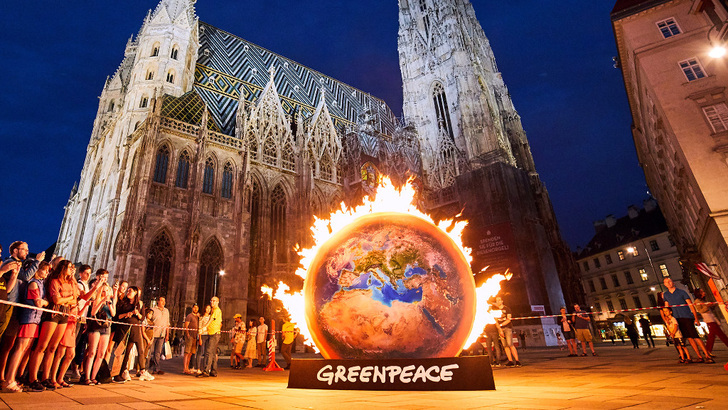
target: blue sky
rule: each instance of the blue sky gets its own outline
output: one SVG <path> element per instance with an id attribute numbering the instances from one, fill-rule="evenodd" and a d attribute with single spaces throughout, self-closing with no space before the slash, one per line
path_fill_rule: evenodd
<path id="1" fill-rule="evenodd" d="M 524 125 L 539 172 L 548 189 L 565 239 L 572 248 L 586 244 L 593 234 L 592 222 L 609 214 L 624 215 L 629 204 L 640 204 L 647 196 L 647 187 L 637 160 L 630 130 L 631 119 L 620 72 L 612 67 L 612 58 L 616 53 L 609 15 L 614 1 L 544 0 L 512 0 L 507 2 L 476 0 L 472 2 Z M 32 252 L 44 249 L 56 240 L 69 192 L 80 174 L 102 86 L 121 61 L 127 38 L 138 31 L 148 9 L 156 7 L 156 0 L 39 1 L 5 0 L 0 7 L 0 24 L 4 28 L 0 43 L 0 139 L 3 143 L 0 164 L 0 243 L 6 248 L 14 239 L 28 240 Z M 397 48 L 398 10 L 396 0 L 354 1 L 311 0 L 306 2 L 283 0 L 260 1 L 198 0 L 196 7 L 200 19 L 384 99 L 400 115 L 402 100 Z"/>

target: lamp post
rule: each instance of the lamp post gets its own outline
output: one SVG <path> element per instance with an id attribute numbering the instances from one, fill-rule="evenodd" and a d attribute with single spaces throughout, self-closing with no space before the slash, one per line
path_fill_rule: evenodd
<path id="1" fill-rule="evenodd" d="M 663 285 L 657 272 L 650 254 L 644 241 L 644 239 L 639 239 L 642 244 L 652 270 L 660 288 L 660 291 L 664 292 Z M 626 250 L 634 256 L 636 256 L 637 250 L 634 246 L 629 246 Z M 653 289 L 655 288 L 650 288 Z"/>
<path id="2" fill-rule="evenodd" d="M 225 271 L 224 270 L 220 270 L 218 273 L 218 275 L 215 275 L 214 286 L 213 296 L 217 296 L 217 287 L 219 278 L 225 275 Z"/>

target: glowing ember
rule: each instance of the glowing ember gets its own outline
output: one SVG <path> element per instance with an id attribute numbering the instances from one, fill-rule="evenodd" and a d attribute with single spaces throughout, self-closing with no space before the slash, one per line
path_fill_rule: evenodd
<path id="1" fill-rule="evenodd" d="M 400 213 L 418 217 L 434 225 L 452 241 L 469 265 L 472 261 L 471 250 L 462 245 L 462 233 L 468 222 L 464 221 L 444 220 L 436 224 L 430 216 L 418 210 L 414 204 L 415 190 L 410 181 L 400 189 L 395 189 L 388 177 L 383 177 L 375 198 L 365 197 L 362 205 L 347 210 L 342 201 L 340 208 L 330 215 L 328 220 L 316 218 L 311 229 L 314 243 L 312 247 L 297 251 L 301 257 L 301 266 L 295 273 L 305 280 L 311 267 L 324 244 L 345 228 L 359 219 L 375 213 Z M 494 318 L 487 310 L 487 300 L 499 292 L 499 282 L 507 278 L 502 275 L 495 275 L 476 290 L 476 310 L 473 322 L 470 326 L 469 336 L 461 348 L 472 344 L 481 332 L 486 323 L 494 323 Z M 292 321 L 298 324 L 305 341 L 314 340 L 310 331 L 311 323 L 306 322 L 307 326 L 303 326 L 308 301 L 304 299 L 303 292 L 290 293 L 290 287 L 281 282 L 276 290 L 264 286 L 261 290 L 273 298 L 281 301 L 292 317 Z M 469 276 L 469 268 L 465 268 Z"/>

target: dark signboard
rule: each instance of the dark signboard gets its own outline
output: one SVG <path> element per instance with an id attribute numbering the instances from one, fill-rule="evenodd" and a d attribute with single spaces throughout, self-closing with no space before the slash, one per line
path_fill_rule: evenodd
<path id="1" fill-rule="evenodd" d="M 293 360 L 290 371 L 288 388 L 351 390 L 445 391 L 484 390 L 496 390 L 488 356 L 473 356 L 458 358 L 411 359 L 369 360 L 347 360 L 301 359 Z"/>
<path id="2" fill-rule="evenodd" d="M 473 260 L 472 265 L 475 275 L 484 267 L 488 266 L 484 276 L 489 277 L 496 273 L 504 273 L 507 269 L 517 276 L 519 269 L 519 265 L 512 225 L 508 222 L 488 226 L 468 227 L 466 246 L 472 247 Z M 476 275 L 476 283 L 479 279 Z"/>

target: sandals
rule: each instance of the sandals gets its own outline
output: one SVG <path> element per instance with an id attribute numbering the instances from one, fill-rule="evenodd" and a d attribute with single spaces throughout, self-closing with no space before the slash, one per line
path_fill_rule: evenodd
<path id="1" fill-rule="evenodd" d="M 64 381 L 60 381 L 62 382 L 57 382 L 57 386 L 58 385 L 63 388 L 67 388 L 72 387 L 72 385 Z"/>
<path id="2" fill-rule="evenodd" d="M 704 361 L 704 363 L 711 364 L 715 363 L 715 360 L 709 357 L 707 357 Z"/>

